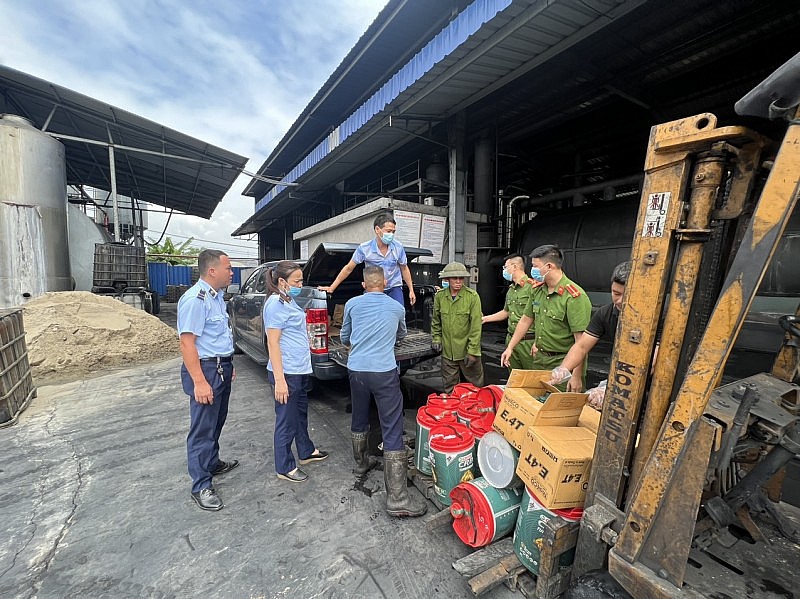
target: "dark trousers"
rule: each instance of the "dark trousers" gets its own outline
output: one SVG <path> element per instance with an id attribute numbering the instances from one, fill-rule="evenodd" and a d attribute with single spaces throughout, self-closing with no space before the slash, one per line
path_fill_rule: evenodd
<path id="1" fill-rule="evenodd" d="M 183 390 L 190 398 L 190 427 L 187 439 L 187 451 L 188 471 L 193 481 L 192 492 L 197 492 L 212 485 L 211 473 L 219 461 L 219 438 L 227 417 L 233 370 L 233 362 L 222 363 L 224 381 L 217 371 L 216 363 L 208 362 L 201 362 L 201 368 L 206 379 L 212 387 L 213 404 L 200 404 L 194 398 L 194 384 L 184 364 L 181 368 L 181 377 Z"/>
<path id="2" fill-rule="evenodd" d="M 288 389 L 288 402 L 284 404 L 275 401 L 275 408 L 274 455 L 276 473 L 285 474 L 290 472 L 296 468 L 296 462 L 291 448 L 293 441 L 301 459 L 311 456 L 315 449 L 315 445 L 310 439 L 308 432 L 308 408 L 307 385 L 308 375 L 302 375 L 284 374 Z M 268 379 L 274 389 L 275 380 L 273 372 L 268 371 Z"/>
<path id="3" fill-rule="evenodd" d="M 446 393 L 452 393 L 455 385 L 461 382 L 461 374 L 469 382 L 478 387 L 484 386 L 484 372 L 481 358 L 479 357 L 473 365 L 467 366 L 463 360 L 451 360 L 441 357 L 441 371 L 443 382 L 443 386 Z"/>
<path id="4" fill-rule="evenodd" d="M 385 294 L 399 302 L 401 306 L 405 306 L 402 290 L 402 284 L 401 286 L 395 287 L 390 288 L 384 291 Z"/>
<path id="5" fill-rule="evenodd" d="M 369 417 L 370 397 L 374 395 L 381 426 L 384 447 L 384 451 L 397 451 L 403 449 L 402 437 L 403 427 L 403 400 L 397 368 L 390 371 L 377 373 L 371 372 L 348 371 L 351 391 L 352 413 L 351 431 L 358 433 L 368 432 L 369 428 Z"/>

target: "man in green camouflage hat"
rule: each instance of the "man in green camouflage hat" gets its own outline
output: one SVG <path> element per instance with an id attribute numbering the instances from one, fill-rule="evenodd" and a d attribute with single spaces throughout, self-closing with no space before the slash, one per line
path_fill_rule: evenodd
<path id="1" fill-rule="evenodd" d="M 431 329 L 433 350 L 441 352 L 441 369 L 444 389 L 447 393 L 451 393 L 455 385 L 460 382 L 461 374 L 469 382 L 477 386 L 483 386 L 484 375 L 481 357 L 481 303 L 477 292 L 464 285 L 464 280 L 470 275 L 464 265 L 458 262 L 451 262 L 438 275 L 443 281 L 443 289 L 435 294 L 433 317 Z"/>

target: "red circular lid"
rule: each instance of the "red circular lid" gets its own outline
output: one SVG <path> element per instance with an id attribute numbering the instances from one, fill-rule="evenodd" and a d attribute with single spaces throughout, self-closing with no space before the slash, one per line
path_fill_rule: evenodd
<path id="1" fill-rule="evenodd" d="M 475 415 L 478 413 L 475 409 L 477 406 L 477 400 L 473 397 L 462 397 L 459 404 L 457 408 L 458 414 L 468 414 Z"/>
<path id="2" fill-rule="evenodd" d="M 460 405 L 461 399 L 454 396 L 431 394 L 428 398 L 427 405 L 437 407 L 448 408 L 454 412 L 458 407 Z"/>
<path id="3" fill-rule="evenodd" d="M 453 528 L 459 538 L 466 544 L 472 547 L 480 547 L 489 543 L 495 535 L 494 520 L 491 506 L 483 493 L 471 483 L 460 483 L 452 489 L 449 495 L 451 499 L 450 513 L 454 517 Z"/>
<path id="4" fill-rule="evenodd" d="M 475 397 L 479 405 L 485 408 L 491 408 L 492 411 L 495 411 L 503 396 L 504 390 L 502 387 L 495 385 L 489 385 L 478 390 Z"/>
<path id="5" fill-rule="evenodd" d="M 470 383 L 459 383 L 454 386 L 452 395 L 459 397 L 466 397 L 474 394 L 478 392 L 479 388 L 474 385 Z"/>
<path id="6" fill-rule="evenodd" d="M 470 429 L 476 438 L 481 438 L 488 432 L 493 431 L 493 424 L 495 416 L 494 412 L 483 412 L 474 417 L 470 421 Z"/>
<path id="7" fill-rule="evenodd" d="M 441 423 L 450 423 L 456 421 L 452 408 L 433 406 L 423 406 L 419 408 L 417 415 L 417 421 L 421 424 L 428 426 L 429 428 L 437 425 Z"/>
<path id="8" fill-rule="evenodd" d="M 474 444 L 474 436 L 467 427 L 459 423 L 452 423 L 450 424 L 440 424 L 432 428 L 430 432 L 429 445 L 432 450 L 447 452 L 462 451 L 471 448 Z"/>

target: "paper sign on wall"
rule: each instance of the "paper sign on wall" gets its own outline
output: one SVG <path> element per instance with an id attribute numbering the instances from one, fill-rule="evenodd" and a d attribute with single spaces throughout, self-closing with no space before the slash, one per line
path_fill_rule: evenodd
<path id="1" fill-rule="evenodd" d="M 441 263 L 443 246 L 445 235 L 447 228 L 447 218 L 442 216 L 428 215 L 422 215 L 422 220 L 419 247 L 432 250 L 433 256 L 429 257 L 419 257 L 418 262 L 435 263 Z"/>
<path id="2" fill-rule="evenodd" d="M 422 215 L 414 212 L 395 210 L 394 215 L 396 223 L 396 228 L 395 239 L 401 243 L 405 247 L 419 247 Z"/>

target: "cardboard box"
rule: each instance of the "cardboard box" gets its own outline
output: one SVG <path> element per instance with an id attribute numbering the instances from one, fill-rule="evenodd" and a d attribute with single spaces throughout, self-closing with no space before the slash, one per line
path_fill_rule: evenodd
<path id="1" fill-rule="evenodd" d="M 592 407 L 587 404 L 582 409 L 577 425 L 590 429 L 596 434 L 599 428 L 601 412 Z"/>
<path id="2" fill-rule="evenodd" d="M 530 427 L 527 432 L 526 450 L 521 453 L 516 472 L 536 496 L 537 500 L 547 509 L 566 509 L 583 506 L 587 488 L 596 439 L 595 433 L 586 427 Z"/>
<path id="3" fill-rule="evenodd" d="M 515 369 L 511 373 L 504 389 L 503 397 L 497 408 L 493 426 L 494 430 L 500 433 L 517 450 L 521 449 L 527 428 L 532 424 L 535 416 L 543 404 L 534 398 L 549 392 L 544 382 L 550 379 L 550 371 L 532 371 Z"/>
<path id="4" fill-rule="evenodd" d="M 493 424 L 494 430 L 500 433 L 517 450 L 522 451 L 528 427 L 538 423 L 548 426 L 576 426 L 582 408 L 586 403 L 587 393 L 562 393 L 556 388 L 545 383 L 550 377 L 551 371 L 522 370 L 514 369 L 511 374 L 505 387 L 503 398 L 498 406 Z M 536 398 L 551 393 L 544 404 Z"/>

